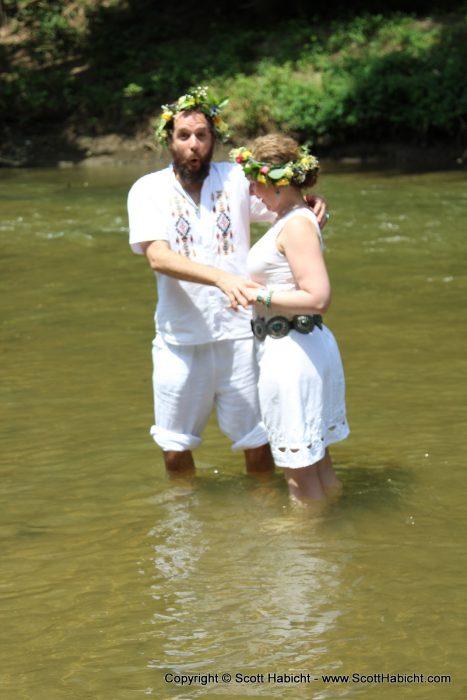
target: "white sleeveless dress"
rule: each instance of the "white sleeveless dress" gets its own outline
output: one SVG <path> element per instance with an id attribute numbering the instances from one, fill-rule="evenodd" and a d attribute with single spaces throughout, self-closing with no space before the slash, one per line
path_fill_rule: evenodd
<path id="1" fill-rule="evenodd" d="M 294 330 L 281 339 L 268 336 L 262 341 L 256 341 L 259 370 L 259 396 L 262 416 L 268 435 L 275 463 L 280 467 L 299 468 L 313 464 L 323 457 L 327 446 L 347 438 L 349 431 L 346 417 L 345 398 L 345 382 L 342 362 L 336 341 L 330 330 L 323 324 L 322 330 L 316 326 L 310 334 L 302 334 Z M 313 224 L 322 243 L 316 218 L 308 208 L 304 207 L 292 211 L 275 223 L 251 249 L 248 256 L 248 269 L 250 277 L 270 291 L 287 291 L 297 289 L 287 258 L 276 248 L 276 240 L 286 221 L 297 214 L 307 217 Z M 257 314 L 267 319 L 278 314 L 270 309 L 257 309 Z"/>

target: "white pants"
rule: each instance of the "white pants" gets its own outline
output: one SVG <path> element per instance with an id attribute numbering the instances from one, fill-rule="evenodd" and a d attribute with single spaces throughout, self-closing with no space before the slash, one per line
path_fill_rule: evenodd
<path id="1" fill-rule="evenodd" d="M 255 357 L 253 339 L 226 340 L 200 345 L 172 345 L 166 343 L 157 335 L 153 343 L 153 377 L 155 420 L 150 432 L 155 442 L 165 451 L 181 451 L 195 449 L 201 442 L 201 434 L 215 404 L 220 429 L 233 441 L 232 450 L 252 449 L 267 443 L 267 437 L 260 415 L 257 391 L 258 372 Z"/>

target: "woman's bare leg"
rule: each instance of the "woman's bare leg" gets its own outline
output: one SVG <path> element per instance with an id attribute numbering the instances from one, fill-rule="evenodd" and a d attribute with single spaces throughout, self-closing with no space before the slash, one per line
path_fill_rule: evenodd
<path id="1" fill-rule="evenodd" d="M 310 501 L 317 502 L 326 500 L 326 494 L 322 486 L 319 476 L 317 464 L 301 468 L 284 468 L 284 473 L 289 489 L 289 494 L 293 500 L 305 502 Z"/>
<path id="2" fill-rule="evenodd" d="M 326 448 L 325 457 L 317 463 L 318 467 L 318 472 L 321 484 L 327 496 L 334 496 L 339 494 L 342 490 L 342 486 L 333 467 L 331 457 L 328 449 Z"/>
<path id="3" fill-rule="evenodd" d="M 313 464 L 302 468 L 284 468 L 284 473 L 289 489 L 289 493 L 292 499 L 303 502 L 312 502 L 316 503 L 326 501 L 327 497 L 336 495 L 340 492 L 341 486 L 340 482 L 333 468 L 331 458 L 328 450 L 326 450 L 325 456 L 320 460 Z"/>

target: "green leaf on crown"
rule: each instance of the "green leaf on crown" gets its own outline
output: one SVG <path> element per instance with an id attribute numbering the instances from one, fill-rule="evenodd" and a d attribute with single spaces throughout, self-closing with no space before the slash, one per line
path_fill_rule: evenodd
<path id="1" fill-rule="evenodd" d="M 267 173 L 269 178 L 273 180 L 278 180 L 282 178 L 284 176 L 285 172 L 285 168 L 280 168 L 276 169 L 272 169 Z"/>

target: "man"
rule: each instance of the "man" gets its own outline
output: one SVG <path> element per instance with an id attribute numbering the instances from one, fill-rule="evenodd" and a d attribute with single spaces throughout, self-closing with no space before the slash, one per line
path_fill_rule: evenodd
<path id="1" fill-rule="evenodd" d="M 142 177 L 131 188 L 128 198 L 131 248 L 137 253 L 145 254 L 157 278 L 156 336 L 153 343 L 155 425 L 151 429 L 151 435 L 163 451 L 166 468 L 170 474 L 195 472 L 192 450 L 201 443 L 201 435 L 215 404 L 220 428 L 233 441 L 232 450 L 244 450 L 247 473 L 254 473 L 273 470 L 274 466 L 259 412 L 257 393 L 257 374 L 246 289 L 256 285 L 244 277 L 250 240 L 249 230 L 251 221 L 271 222 L 271 214 L 258 199 L 249 195 L 249 184 L 238 164 L 211 162 L 216 138 L 225 136 L 226 126 L 220 116 L 221 105 L 216 105 L 206 88 L 198 87 L 178 99 L 176 103 L 164 107 L 157 133 L 161 141 L 166 141 L 172 156 L 172 165 L 165 169 Z M 318 215 L 324 216 L 322 202 L 317 202 Z"/>

